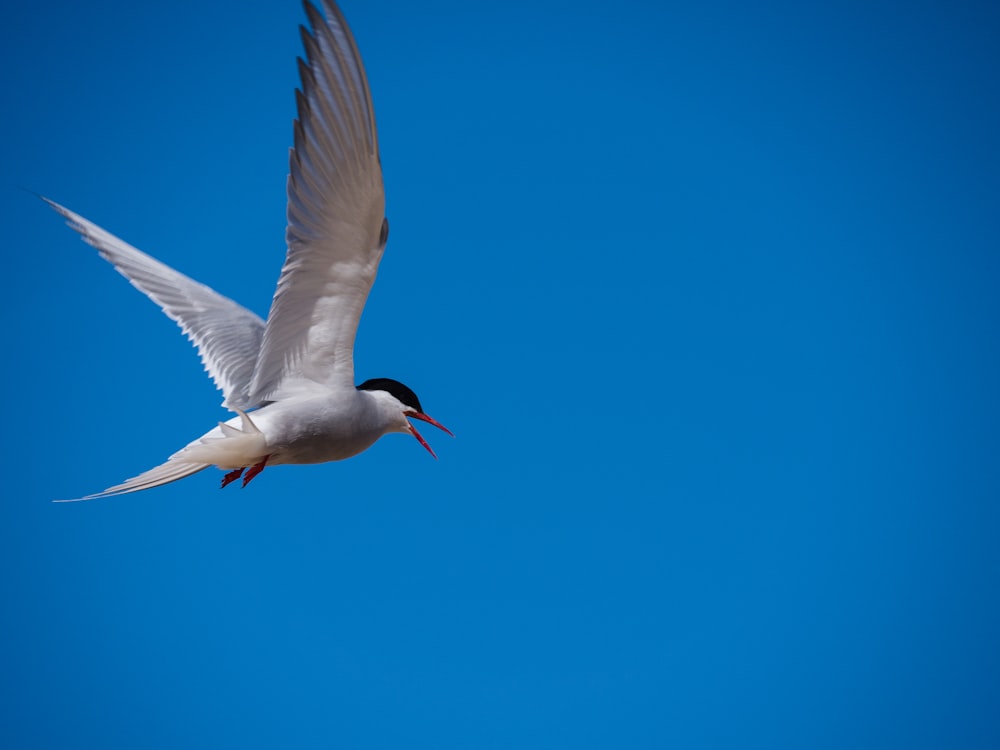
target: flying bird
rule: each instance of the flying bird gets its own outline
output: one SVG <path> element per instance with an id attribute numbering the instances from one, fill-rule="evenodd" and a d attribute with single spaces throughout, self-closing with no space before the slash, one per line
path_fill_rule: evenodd
<path id="1" fill-rule="evenodd" d="M 298 59 L 301 87 L 296 91 L 297 109 L 287 185 L 287 253 L 266 322 L 241 305 L 152 258 L 70 210 L 50 200 L 42 198 L 130 282 L 156 302 L 195 344 L 207 371 L 224 396 L 223 406 L 237 415 L 177 451 L 165 463 L 83 500 L 136 492 L 182 479 L 213 465 L 225 471 L 223 487 L 241 478 L 244 487 L 267 466 L 337 461 L 359 454 L 388 433 L 409 433 L 437 458 L 412 422 L 419 419 L 451 434 L 449 430 L 425 413 L 414 391 L 394 379 L 376 378 L 354 385 L 353 348 L 356 329 L 389 236 L 374 111 L 368 83 L 356 42 L 339 7 L 331 0 L 321 0 L 323 14 L 308 0 L 303 3 L 311 29 L 300 27 L 306 57 Z"/>

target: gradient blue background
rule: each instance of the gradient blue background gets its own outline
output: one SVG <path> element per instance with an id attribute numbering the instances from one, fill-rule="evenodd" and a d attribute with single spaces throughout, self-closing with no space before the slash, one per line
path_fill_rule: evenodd
<path id="1" fill-rule="evenodd" d="M 144 494 L 68 506 L 48 502 L 99 490 L 152 466 L 225 415 L 213 387 L 178 330 L 22 187 L 43 193 L 264 315 L 283 256 L 284 190 L 302 12 L 297 2 L 99 2 L 11 4 L 0 32 L 4 116 L 0 128 L 0 216 L 5 232 L 0 619 L 0 739 L 7 748 L 716 748 L 992 748 L 1000 746 L 1000 461 L 1000 107 L 1000 13 L 994 3 L 809 3 L 346 2 L 365 59 L 379 118 L 392 238 L 357 341 L 358 380 L 385 375 L 405 381 L 458 439 L 427 429 L 438 463 L 406 436 L 391 436 L 348 463 L 269 469 L 247 489 L 218 490 L 215 470 Z"/>

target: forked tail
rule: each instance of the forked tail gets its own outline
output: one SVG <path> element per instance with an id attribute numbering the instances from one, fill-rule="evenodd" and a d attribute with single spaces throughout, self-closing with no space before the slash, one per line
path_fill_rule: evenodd
<path id="1" fill-rule="evenodd" d="M 187 477 L 213 465 L 228 469 L 260 466 L 244 480 L 244 485 L 262 469 L 269 453 L 265 436 L 244 411 L 236 409 L 239 418 L 233 418 L 230 422 L 240 421 L 240 429 L 233 424 L 222 422 L 217 427 L 174 454 L 164 463 L 122 483 L 100 492 L 72 500 L 59 500 L 54 502 L 73 502 L 122 495 L 164 485 Z"/>
<path id="2" fill-rule="evenodd" d="M 147 471 L 118 485 L 109 488 L 101 492 L 70 500 L 58 500 L 54 502 L 74 502 L 121 495 L 139 491 L 170 483 L 186 477 L 208 468 L 212 464 L 182 462 L 172 458 L 165 463 Z"/>

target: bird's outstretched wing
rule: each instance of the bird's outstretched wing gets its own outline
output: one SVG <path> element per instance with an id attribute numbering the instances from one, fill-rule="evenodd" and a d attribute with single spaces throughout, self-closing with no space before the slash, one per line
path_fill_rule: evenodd
<path id="1" fill-rule="evenodd" d="M 147 295 L 162 308 L 165 314 L 175 321 L 196 346 L 206 370 L 224 394 L 224 404 L 227 408 L 246 409 L 256 405 L 248 401 L 248 388 L 260 347 L 265 325 L 259 317 L 232 300 L 174 270 L 128 244 L 79 215 L 44 197 L 49 205 L 66 219 L 69 226 L 74 229 L 125 277 L 134 286 Z"/>
<path id="2" fill-rule="evenodd" d="M 296 94 L 298 109 L 287 189 L 287 257 L 277 285 L 249 392 L 249 400 L 257 403 L 278 398 L 301 387 L 353 388 L 353 346 L 357 325 L 379 264 L 389 229 L 384 217 L 384 195 L 375 121 L 370 92 L 357 46 L 340 10 L 333 2 L 322 2 L 326 18 L 307 0 L 304 4 L 313 31 L 301 28 L 306 60 L 299 60 L 301 88 Z"/>

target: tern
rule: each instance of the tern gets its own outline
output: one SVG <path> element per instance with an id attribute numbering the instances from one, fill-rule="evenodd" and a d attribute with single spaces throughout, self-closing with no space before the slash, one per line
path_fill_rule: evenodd
<path id="1" fill-rule="evenodd" d="M 388 433 L 408 433 L 437 458 L 411 420 L 420 420 L 453 434 L 425 413 L 414 391 L 394 379 L 376 378 L 354 385 L 353 347 L 357 326 L 388 239 L 383 183 L 372 98 L 358 48 L 340 8 L 331 0 L 321 0 L 323 13 L 307 0 L 303 3 L 311 29 L 300 26 L 306 59 L 298 58 L 301 86 L 296 91 L 297 109 L 287 182 L 287 253 L 266 322 L 246 308 L 147 255 L 70 210 L 44 197 L 45 201 L 130 282 L 160 306 L 196 346 L 206 370 L 224 396 L 223 407 L 237 414 L 173 454 L 166 462 L 127 481 L 81 499 L 86 500 L 136 492 L 180 480 L 213 465 L 227 472 L 222 480 L 223 487 L 241 478 L 244 487 L 268 465 L 333 462 L 357 455 Z"/>

